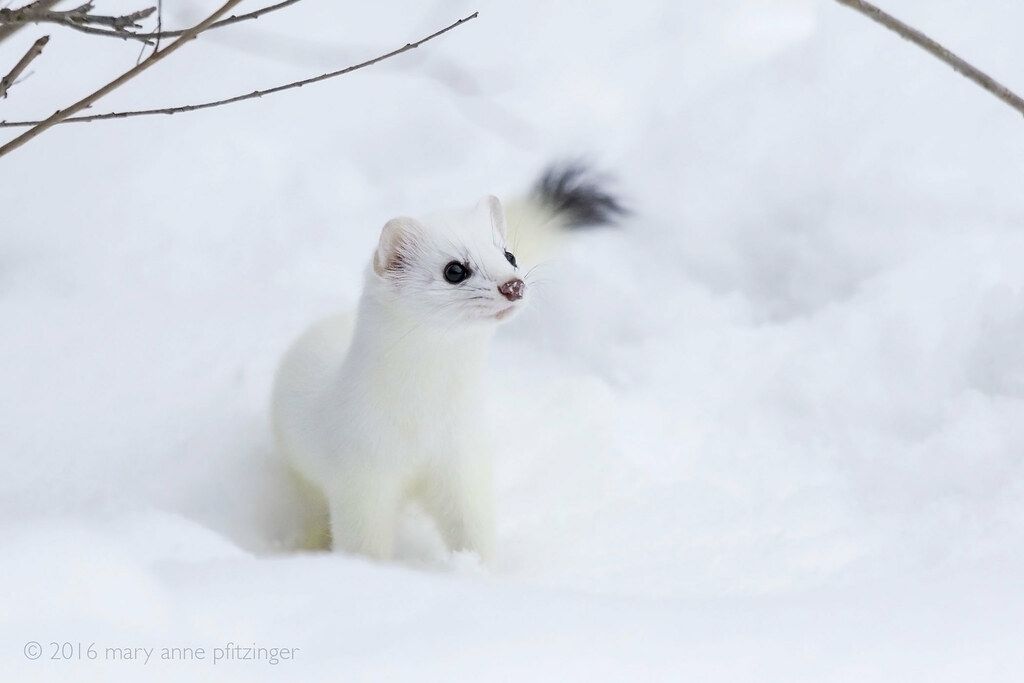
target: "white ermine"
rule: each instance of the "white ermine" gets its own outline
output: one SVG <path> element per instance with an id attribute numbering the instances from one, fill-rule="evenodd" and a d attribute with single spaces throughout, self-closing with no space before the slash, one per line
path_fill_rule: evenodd
<path id="1" fill-rule="evenodd" d="M 342 315 L 317 323 L 294 344 L 281 363 L 275 382 L 272 413 L 278 447 L 301 482 L 312 514 L 307 547 L 327 547 L 381 559 L 392 558 L 399 515 L 405 503 L 414 497 L 435 520 L 448 549 L 474 551 L 486 562 L 495 548 L 489 436 L 483 424 L 483 405 L 489 394 L 480 382 L 490 340 L 498 323 L 520 310 L 530 292 L 528 264 L 540 256 L 558 234 L 578 226 L 606 224 L 624 210 L 579 164 L 545 172 L 530 196 L 509 205 L 509 221 L 497 197 L 485 197 L 472 210 L 421 220 L 403 217 L 386 222 L 366 273 L 357 315 Z"/>

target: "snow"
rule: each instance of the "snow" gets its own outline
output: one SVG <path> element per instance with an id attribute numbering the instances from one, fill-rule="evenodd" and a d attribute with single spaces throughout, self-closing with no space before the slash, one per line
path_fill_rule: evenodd
<path id="1" fill-rule="evenodd" d="M 0 635 L 2 668 L 11 680 L 414 680 L 1017 681 L 1024 670 L 1024 286 L 1021 177 L 1024 143 L 1019 115 L 929 57 L 835 3 L 788 0 L 577 2 L 304 4 L 203 38 L 95 107 L 113 110 L 216 98 L 342 66 L 428 33 L 478 8 L 481 17 L 412 53 L 349 77 L 249 103 L 199 113 L 56 128 L 0 162 Z M 489 570 L 467 556 L 446 557 L 422 517 L 409 514 L 400 562 L 381 566 L 353 557 L 288 552 L 298 504 L 273 455 L 265 412 L 273 369 L 285 347 L 311 320 L 352 305 L 377 229 L 391 216 L 467 204 L 486 192 L 514 195 L 548 160 L 583 153 L 614 172 L 634 215 L 618 230 L 580 234 L 546 271 L 530 310 L 503 328 L 492 355 L 498 419 L 499 557 Z M 1018 31 L 1024 9 L 1000 2 L 890 0 L 885 6 L 1021 91 Z M 51 43 L 2 105 L 3 119 L 45 114 L 136 62 L 137 47 L 50 29 Z M 228 643 L 299 649 L 292 661 L 107 661 L 106 647 L 227 647 Z M 99 660 L 51 661 L 52 642 L 97 643 Z M 0 64 L 9 64 L 41 31 L 33 26 L 0 48 Z M 203 8 L 167 2 L 167 25 L 187 25 Z M 23 656 L 29 640 L 45 647 L 39 662 Z M 103 0 L 110 12 L 136 4 Z"/>

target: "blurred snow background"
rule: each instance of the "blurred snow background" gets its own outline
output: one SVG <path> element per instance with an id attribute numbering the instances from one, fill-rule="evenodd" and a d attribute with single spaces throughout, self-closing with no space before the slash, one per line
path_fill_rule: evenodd
<path id="1" fill-rule="evenodd" d="M 0 162 L 0 659 L 16 679 L 137 680 L 139 676 L 375 680 L 696 678 L 700 680 L 1019 680 L 1024 669 L 1024 282 L 1024 124 L 1011 110 L 923 53 L 832 2 L 804 0 L 327 3 L 308 0 L 263 19 L 212 33 L 101 102 L 99 112 L 213 99 L 337 68 L 420 37 L 478 8 L 480 18 L 410 54 L 347 77 L 262 100 L 194 114 L 58 127 Z M 273 369 L 284 348 L 308 322 L 356 301 L 362 269 L 381 224 L 393 215 L 464 205 L 487 191 L 514 196 L 548 160 L 582 153 L 614 172 L 635 214 L 620 230 L 582 234 L 550 268 L 530 311 L 502 330 L 492 356 L 501 415 L 499 560 L 492 572 L 440 554 L 412 519 L 405 563 L 382 567 L 353 558 L 283 553 L 296 505 L 271 452 L 265 408 Z M 1024 88 L 1018 2 L 890 0 L 884 5 L 1021 92 Z M 138 47 L 49 28 L 51 44 L 0 107 L 2 119 L 44 116 L 136 63 Z M 226 641 L 302 648 L 295 661 L 272 666 L 27 661 L 20 650 L 27 641 L 95 641 L 102 646 L 214 645 Z M 217 4 L 167 1 L 164 25 L 186 26 Z M 32 26 L 0 47 L 0 64 L 12 63 L 44 29 Z M 116 14 L 140 3 L 103 0 L 99 8 Z"/>

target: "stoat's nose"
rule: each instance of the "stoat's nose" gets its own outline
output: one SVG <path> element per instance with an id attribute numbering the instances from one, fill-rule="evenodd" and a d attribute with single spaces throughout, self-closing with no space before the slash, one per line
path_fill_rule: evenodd
<path id="1" fill-rule="evenodd" d="M 498 286 L 498 290 L 507 300 L 512 301 L 521 300 L 524 296 L 525 288 L 525 284 L 522 280 L 517 278 L 506 282 Z"/>

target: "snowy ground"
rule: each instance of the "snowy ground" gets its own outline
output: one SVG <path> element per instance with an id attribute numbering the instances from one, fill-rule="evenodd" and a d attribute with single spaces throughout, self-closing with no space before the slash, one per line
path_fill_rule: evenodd
<path id="1" fill-rule="evenodd" d="M 1017 681 L 1024 672 L 1024 380 L 1024 124 L 1011 110 L 910 46 L 827 0 L 738 0 L 663 2 L 318 3 L 309 0 L 258 22 L 209 35 L 104 101 L 98 110 L 165 105 L 241 92 L 341 66 L 420 36 L 478 8 L 480 18 L 417 52 L 343 79 L 260 101 L 201 113 L 58 128 L 0 162 L 0 667 L 11 680 L 382 680 Z M 582 235 L 548 271 L 542 298 L 500 333 L 492 371 L 506 405 L 499 458 L 500 558 L 489 572 L 464 557 L 443 557 L 420 519 L 409 519 L 402 563 L 382 566 L 343 556 L 289 554 L 280 544 L 293 528 L 295 500 L 271 454 L 265 407 L 274 365 L 286 345 L 310 320 L 352 304 L 378 227 L 390 216 L 468 203 L 484 192 L 515 194 L 547 160 L 583 151 L 616 173 L 635 215 L 618 231 Z M 1007 2 L 888 0 L 884 5 L 1022 91 L 1021 6 Z M 55 30 L 46 52 L 0 106 L 2 119 L 46 114 L 135 62 L 138 48 Z M 210 661 L 229 642 L 299 649 L 289 662 Z M 168 25 L 186 25 L 212 3 L 165 2 Z M 152 661 L 105 661 L 107 647 L 154 647 Z M 204 647 L 203 661 L 158 662 L 161 647 Z M 40 31 L 32 28 L 0 48 L 0 64 L 9 64 Z M 52 661 L 53 642 L 82 644 L 84 660 Z M 38 662 L 22 654 L 30 640 L 44 647 Z M 138 3 L 97 0 L 102 9 L 136 8 Z"/>

